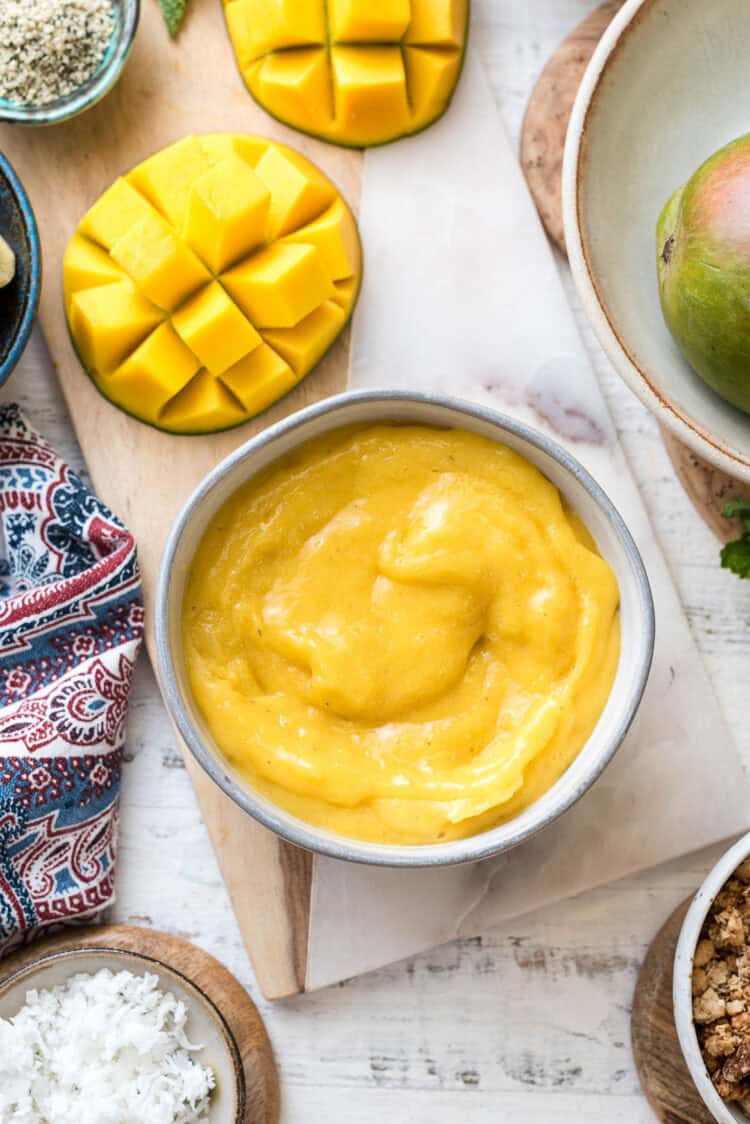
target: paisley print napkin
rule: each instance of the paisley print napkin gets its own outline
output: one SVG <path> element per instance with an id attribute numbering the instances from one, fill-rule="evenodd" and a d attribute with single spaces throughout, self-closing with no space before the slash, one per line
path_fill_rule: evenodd
<path id="1" fill-rule="evenodd" d="M 135 544 L 131 536 L 12 406 L 0 407 L 0 955 L 52 923 L 92 918 L 112 901 L 120 771 L 130 684 L 144 624 Z"/>

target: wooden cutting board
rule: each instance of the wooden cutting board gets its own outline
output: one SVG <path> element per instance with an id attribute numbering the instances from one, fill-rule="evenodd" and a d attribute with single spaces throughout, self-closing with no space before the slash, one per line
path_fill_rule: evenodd
<path id="1" fill-rule="evenodd" d="M 65 246 L 83 213 L 113 179 L 156 150 L 188 134 L 217 131 L 256 133 L 285 142 L 304 152 L 330 176 L 356 211 L 359 199 L 362 154 L 311 140 L 277 123 L 253 102 L 238 74 L 224 24 L 221 0 L 193 0 L 177 43 L 170 42 L 156 0 L 145 0 L 133 53 L 117 87 L 102 103 L 71 122 L 40 130 L 0 124 L 0 147 L 15 167 L 28 192 L 38 220 L 43 247 L 44 273 L 40 320 L 96 491 L 133 532 L 139 547 L 147 610 L 152 601 L 163 544 L 179 507 L 206 473 L 231 451 L 273 421 L 343 389 L 347 383 L 349 332 L 339 340 L 324 362 L 286 398 L 258 420 L 221 435 L 194 437 L 167 436 L 126 416 L 103 399 L 83 372 L 69 340 L 63 311 L 61 264 Z M 260 987 L 269 999 L 304 991 L 313 857 L 284 843 L 253 822 L 221 793 L 186 754 L 186 761 Z"/>

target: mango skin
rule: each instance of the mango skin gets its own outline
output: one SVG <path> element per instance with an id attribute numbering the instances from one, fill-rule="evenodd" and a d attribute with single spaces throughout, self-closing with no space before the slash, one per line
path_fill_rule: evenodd
<path id="1" fill-rule="evenodd" d="M 657 264 L 660 298 L 663 316 L 678 347 L 699 376 L 728 403 L 750 414 L 750 133 L 722 148 L 699 167 L 689 181 L 675 192 L 664 207 L 657 224 Z"/>

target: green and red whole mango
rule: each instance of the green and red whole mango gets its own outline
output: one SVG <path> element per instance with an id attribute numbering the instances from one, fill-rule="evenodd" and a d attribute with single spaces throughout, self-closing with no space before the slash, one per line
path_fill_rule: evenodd
<path id="1" fill-rule="evenodd" d="M 668 201 L 659 218 L 657 229 L 658 276 L 661 304 L 666 323 L 686 359 L 705 382 L 725 400 L 750 414 L 750 133 L 724 147 L 708 159 Z"/>

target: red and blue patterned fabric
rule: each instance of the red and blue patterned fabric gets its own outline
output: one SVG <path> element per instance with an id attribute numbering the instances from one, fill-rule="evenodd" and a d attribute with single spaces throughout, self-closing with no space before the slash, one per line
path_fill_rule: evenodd
<path id="1" fill-rule="evenodd" d="M 0 955 L 50 924 L 93 917 L 112 901 L 120 776 L 129 692 L 143 628 L 143 612 L 135 545 L 131 535 L 29 426 L 15 405 L 0 408 Z"/>

